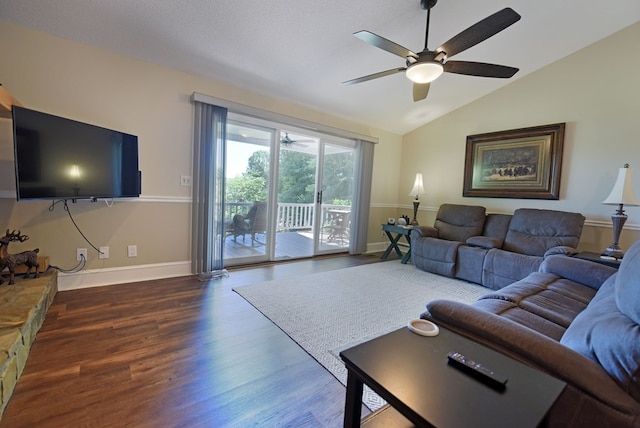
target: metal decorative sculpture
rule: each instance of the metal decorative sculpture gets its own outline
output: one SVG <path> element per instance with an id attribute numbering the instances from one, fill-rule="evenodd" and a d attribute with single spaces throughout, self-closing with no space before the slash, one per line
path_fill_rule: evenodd
<path id="1" fill-rule="evenodd" d="M 11 232 L 7 229 L 5 236 L 0 238 L 0 272 L 7 268 L 8 268 L 10 274 L 9 285 L 13 285 L 15 281 L 14 282 L 15 267 L 23 264 L 27 266 L 27 270 L 25 274 L 25 278 L 28 277 L 32 267 L 35 267 L 34 279 L 39 277 L 39 265 L 37 256 L 39 249 L 13 254 L 9 254 L 8 249 L 9 243 L 17 241 L 24 242 L 30 238 L 26 235 L 22 235 L 20 231 L 16 232 L 15 230 Z M 0 276 L 0 285 L 4 282 Z"/>

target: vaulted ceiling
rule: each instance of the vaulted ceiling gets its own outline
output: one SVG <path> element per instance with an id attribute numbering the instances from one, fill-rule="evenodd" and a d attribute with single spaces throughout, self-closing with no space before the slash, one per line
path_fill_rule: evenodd
<path id="1" fill-rule="evenodd" d="M 342 81 L 404 65 L 402 59 L 356 39 L 351 33 L 366 29 L 417 52 L 424 47 L 426 12 L 420 8 L 420 0 L 326 0 L 321 2 L 308 0 L 82 0 L 0 0 L 0 19 L 48 33 L 184 71 L 396 133 L 403 134 L 543 67 L 640 20 L 640 0 L 618 0 L 609 3 L 593 0 L 483 0 L 440 0 L 431 13 L 429 48 L 433 49 L 464 29 L 504 7 L 511 7 L 523 17 L 520 21 L 489 39 L 457 55 L 454 59 L 502 64 L 520 68 L 518 73 L 509 80 L 472 77 L 446 73 L 433 83 L 427 100 L 412 102 L 412 84 L 402 73 L 350 86 L 341 85 Z M 603 52 L 602 57 L 593 59 L 601 66 L 612 60 Z"/>

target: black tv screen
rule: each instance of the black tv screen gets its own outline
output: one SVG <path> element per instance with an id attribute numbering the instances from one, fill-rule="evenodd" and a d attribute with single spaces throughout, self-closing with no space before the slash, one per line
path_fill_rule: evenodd
<path id="1" fill-rule="evenodd" d="M 141 186 L 140 173 L 138 169 L 138 144 L 136 136 L 13 105 L 13 124 L 17 199 L 82 199 L 139 197 Z"/>

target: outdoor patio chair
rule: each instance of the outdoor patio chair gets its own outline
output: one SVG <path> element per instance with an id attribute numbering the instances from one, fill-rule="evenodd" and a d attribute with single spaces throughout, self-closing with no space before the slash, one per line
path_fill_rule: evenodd
<path id="1" fill-rule="evenodd" d="M 248 225 L 247 233 L 251 233 L 252 242 L 252 246 L 256 241 L 256 234 L 262 233 L 266 233 L 267 225 L 267 204 L 264 202 L 256 202 L 249 211 L 247 215 L 247 219 Z"/>
<path id="2" fill-rule="evenodd" d="M 328 242 L 339 241 L 342 246 L 346 240 L 347 242 L 349 238 L 350 212 L 337 211 L 335 212 L 328 212 L 331 216 L 330 223 L 327 227 L 329 233 Z"/>

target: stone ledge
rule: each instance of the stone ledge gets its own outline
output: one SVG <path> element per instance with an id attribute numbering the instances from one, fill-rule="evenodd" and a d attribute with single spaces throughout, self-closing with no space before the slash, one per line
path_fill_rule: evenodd
<path id="1" fill-rule="evenodd" d="M 41 327 L 47 312 L 57 291 L 57 271 L 47 271 L 36 279 L 32 278 L 26 279 L 20 276 L 16 276 L 16 284 L 9 286 L 6 282 L 0 286 L 0 419 L 5 408 L 19 378 L 26 364 L 29 351 L 38 331 Z"/>

